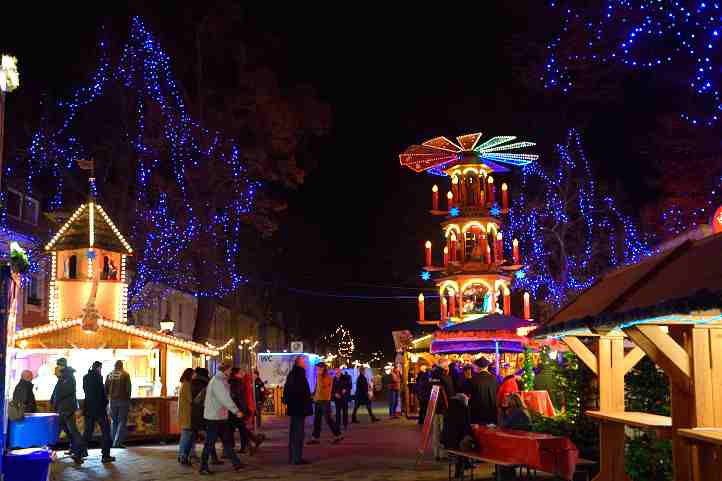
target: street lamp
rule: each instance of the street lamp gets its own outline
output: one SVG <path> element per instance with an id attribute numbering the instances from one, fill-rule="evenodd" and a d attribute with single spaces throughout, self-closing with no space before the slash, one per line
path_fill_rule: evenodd
<path id="1" fill-rule="evenodd" d="M 5 101 L 5 96 L 6 92 L 13 92 L 19 85 L 19 75 L 17 69 L 17 59 L 12 56 L 3 54 L 0 58 L 0 185 L 2 179 L 3 163 L 4 133 Z"/>

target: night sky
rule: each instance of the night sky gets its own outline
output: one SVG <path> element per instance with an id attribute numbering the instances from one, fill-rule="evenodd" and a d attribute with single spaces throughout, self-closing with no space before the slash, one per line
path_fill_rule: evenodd
<path id="1" fill-rule="evenodd" d="M 600 179 L 633 212 L 656 197 L 648 178 L 649 160 L 639 153 L 639 141 L 654 127 L 656 116 L 669 107 L 661 102 L 665 86 L 652 86 L 649 79 L 627 76 L 620 96 L 611 102 L 553 95 L 542 91 L 535 68 L 544 60 L 543 43 L 555 33 L 560 23 L 541 6 L 528 7 L 526 1 L 483 2 L 484 8 L 444 6 L 392 12 L 380 7 L 285 10 L 279 3 L 271 10 L 252 8 L 247 12 L 257 30 L 273 33 L 278 40 L 268 61 L 284 83 L 310 83 L 333 109 L 332 132 L 314 142 L 304 161 L 311 167 L 301 188 L 289 195 L 288 218 L 276 240 L 282 253 L 274 265 L 285 292 L 279 300 L 289 312 L 289 321 L 311 337 L 323 334 L 342 321 L 353 330 L 362 351 L 392 348 L 391 329 L 414 329 L 424 240 L 438 238 L 438 226 L 428 213 L 433 177 L 400 168 L 397 155 L 407 146 L 440 135 L 454 136 L 481 130 L 485 136 L 510 135 L 538 142 L 537 152 L 548 158 L 568 127 L 580 127 L 585 137 L 588 153 Z M 122 26 L 131 14 L 141 14 L 172 54 L 189 47 L 180 33 L 185 27 L 176 16 L 174 2 L 152 7 L 131 5 L 110 11 L 74 13 L 58 7 L 39 22 L 28 12 L 20 13 L 0 35 L 0 47 L 19 56 L 24 95 L 61 94 L 84 81 L 84 69 L 75 67 L 91 58 L 99 26 L 105 22 L 122 36 Z M 342 299 L 334 296 L 412 296 L 409 300 L 377 299 Z M 32 119 L 33 111 L 22 114 Z"/>

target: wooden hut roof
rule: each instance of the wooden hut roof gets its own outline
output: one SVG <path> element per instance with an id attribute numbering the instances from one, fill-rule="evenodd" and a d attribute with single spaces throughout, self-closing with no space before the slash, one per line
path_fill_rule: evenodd
<path id="1" fill-rule="evenodd" d="M 705 311 L 722 308 L 722 233 L 697 240 L 689 240 L 670 250 L 632 265 L 615 270 L 604 276 L 573 301 L 557 312 L 546 324 L 531 334 L 535 336 L 555 335 L 585 328 L 612 328 L 628 322 L 642 321 L 654 317 Z"/>
<path id="2" fill-rule="evenodd" d="M 219 355 L 219 349 L 183 339 L 177 337 L 111 320 L 99 319 L 98 324 L 99 328 L 97 332 L 102 335 L 105 330 L 114 334 L 119 333 L 149 341 L 161 343 L 200 354 L 215 356 Z M 39 336 L 46 336 L 50 334 L 65 331 L 72 337 L 79 332 L 87 339 L 90 339 L 88 335 L 82 332 L 81 326 L 82 320 L 73 320 L 52 322 L 31 328 L 23 329 L 15 333 L 15 341 L 31 340 Z M 85 342 L 79 342 L 83 347 L 87 347 Z"/>
<path id="3" fill-rule="evenodd" d="M 100 204 L 92 202 L 81 204 L 45 247 L 47 251 L 71 250 L 76 249 L 95 247 L 114 252 L 121 252 L 127 254 L 132 254 L 132 249 Z"/>

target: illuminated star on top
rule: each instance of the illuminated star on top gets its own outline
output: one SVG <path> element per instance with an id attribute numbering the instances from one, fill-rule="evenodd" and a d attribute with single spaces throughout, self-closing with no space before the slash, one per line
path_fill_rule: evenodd
<path id="1" fill-rule="evenodd" d="M 423 281 L 427 281 L 430 280 L 431 276 L 430 272 L 426 271 L 422 271 L 421 274 L 421 278 Z"/>
<path id="2" fill-rule="evenodd" d="M 455 217 L 459 216 L 460 212 L 459 208 L 457 207 L 452 207 L 449 212 L 450 216 Z"/>
<path id="3" fill-rule="evenodd" d="M 494 204 L 490 210 L 490 214 L 493 216 L 498 216 L 501 214 L 501 210 L 497 204 Z"/>
<path id="4" fill-rule="evenodd" d="M 516 272 L 515 275 L 517 279 L 524 279 L 526 276 L 526 274 L 524 270 L 520 270 Z"/>

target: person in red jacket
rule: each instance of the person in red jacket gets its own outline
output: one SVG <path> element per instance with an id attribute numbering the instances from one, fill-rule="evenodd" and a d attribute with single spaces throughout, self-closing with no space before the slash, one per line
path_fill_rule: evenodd
<path id="1" fill-rule="evenodd" d="M 515 375 L 510 375 L 505 377 L 502 383 L 499 387 L 497 393 L 498 421 L 497 425 L 502 425 L 503 414 L 508 405 L 508 398 L 510 394 L 519 392 L 519 390 Z"/>

